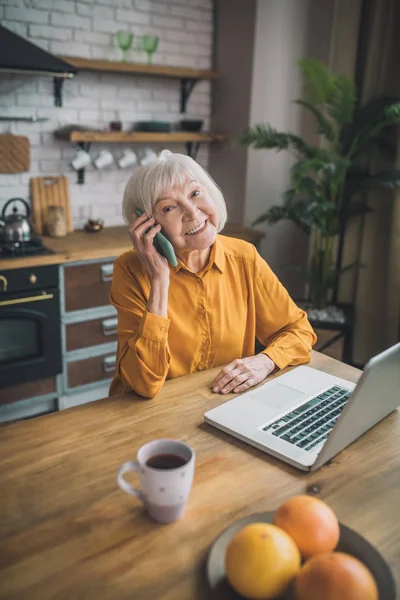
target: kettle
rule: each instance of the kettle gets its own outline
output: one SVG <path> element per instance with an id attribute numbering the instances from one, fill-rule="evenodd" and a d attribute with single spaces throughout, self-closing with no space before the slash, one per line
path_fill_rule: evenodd
<path id="1" fill-rule="evenodd" d="M 32 234 L 32 227 L 29 220 L 31 212 L 29 204 L 21 198 L 12 198 L 4 205 L 0 220 L 0 244 L 11 244 L 30 241 Z M 10 204 L 17 202 L 23 203 L 25 207 L 25 215 L 18 212 L 18 208 L 14 206 L 11 214 L 6 215 L 7 208 Z"/>

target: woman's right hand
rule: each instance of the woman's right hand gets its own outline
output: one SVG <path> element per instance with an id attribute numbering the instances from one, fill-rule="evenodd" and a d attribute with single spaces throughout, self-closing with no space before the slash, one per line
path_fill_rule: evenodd
<path id="1" fill-rule="evenodd" d="M 143 263 L 150 277 L 151 282 L 161 280 L 165 282 L 169 282 L 169 277 L 170 273 L 167 259 L 162 256 L 156 249 L 153 242 L 156 234 L 161 231 L 161 226 L 155 223 L 155 218 L 150 218 L 144 214 L 138 217 L 134 214 L 132 224 L 129 229 L 129 234 L 136 252 Z M 151 227 L 150 231 L 146 231 Z"/>

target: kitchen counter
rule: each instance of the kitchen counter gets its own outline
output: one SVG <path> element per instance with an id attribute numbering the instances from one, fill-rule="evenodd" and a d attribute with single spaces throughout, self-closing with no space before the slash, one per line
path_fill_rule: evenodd
<path id="1" fill-rule="evenodd" d="M 88 233 L 82 230 L 75 231 L 63 238 L 53 238 L 44 236 L 43 241 L 46 247 L 53 251 L 55 254 L 28 256 L 13 258 L 0 259 L 0 270 L 5 270 L 17 268 L 23 268 L 31 266 L 41 266 L 55 264 L 63 264 L 73 262 L 117 256 L 131 247 L 131 244 L 126 227 L 110 227 L 96 233 Z"/>
<path id="2" fill-rule="evenodd" d="M 82 230 L 76 231 L 63 238 L 53 238 L 44 236 L 43 241 L 46 247 L 54 251 L 54 254 L 29 256 L 0 259 L 0 271 L 18 268 L 25 268 L 31 266 L 41 266 L 55 264 L 63 264 L 73 262 L 115 257 L 121 254 L 132 246 L 126 226 L 106 228 L 96 233 L 88 233 Z M 233 224 L 227 224 L 224 230 L 224 234 L 233 237 L 243 239 L 256 245 L 264 235 L 262 232 L 249 229 Z"/>

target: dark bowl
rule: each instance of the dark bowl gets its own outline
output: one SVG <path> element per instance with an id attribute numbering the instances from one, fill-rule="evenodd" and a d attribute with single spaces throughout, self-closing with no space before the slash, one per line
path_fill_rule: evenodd
<path id="1" fill-rule="evenodd" d="M 134 123 L 133 127 L 133 131 L 150 132 L 171 132 L 171 123 L 164 121 L 139 121 Z"/>
<path id="2" fill-rule="evenodd" d="M 199 131 L 202 129 L 204 121 L 200 119 L 198 120 L 183 120 L 179 121 L 179 124 L 182 131 L 189 131 L 194 132 Z"/>
<path id="3" fill-rule="evenodd" d="M 235 592 L 230 586 L 225 575 L 225 557 L 226 549 L 231 539 L 236 532 L 246 525 L 256 522 L 273 523 L 274 511 L 264 513 L 254 514 L 239 520 L 222 532 L 213 543 L 207 558 L 206 567 L 206 575 L 210 591 L 210 598 L 218 600 L 243 600 L 242 596 Z M 359 559 L 371 572 L 376 582 L 379 593 L 379 600 L 396 600 L 397 595 L 395 582 L 390 568 L 384 558 L 375 547 L 355 531 L 340 523 L 340 539 L 337 550 L 351 555 Z M 292 600 L 292 589 L 278 600 Z"/>

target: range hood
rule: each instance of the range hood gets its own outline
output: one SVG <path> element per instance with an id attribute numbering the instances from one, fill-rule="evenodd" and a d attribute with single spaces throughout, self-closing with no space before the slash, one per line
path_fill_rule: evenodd
<path id="1" fill-rule="evenodd" d="M 71 78 L 78 72 L 76 68 L 64 61 L 56 57 L 27 40 L 5 28 L 0 25 L 0 73 L 29 74 L 34 74 L 52 77 L 54 78 L 54 84 L 55 106 L 61 106 L 61 89 L 62 83 L 65 78 Z"/>

